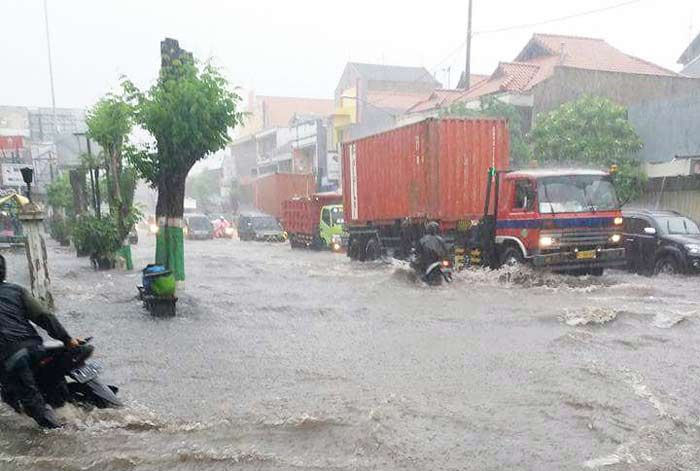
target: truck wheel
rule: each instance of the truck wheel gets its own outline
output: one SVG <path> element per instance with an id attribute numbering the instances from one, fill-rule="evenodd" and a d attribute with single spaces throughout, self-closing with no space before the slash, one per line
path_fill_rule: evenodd
<path id="1" fill-rule="evenodd" d="M 654 273 L 658 275 L 659 274 L 676 274 L 680 272 L 679 265 L 675 257 L 669 255 L 659 259 L 656 263 Z"/>
<path id="2" fill-rule="evenodd" d="M 519 265 L 523 263 L 524 259 L 523 255 L 519 248 L 510 245 L 506 247 L 501 256 L 501 266 L 514 266 Z"/>
<path id="3" fill-rule="evenodd" d="M 381 250 L 379 245 L 379 241 L 373 237 L 367 243 L 365 249 L 365 259 L 370 261 L 378 259 L 381 255 Z"/>
<path id="4" fill-rule="evenodd" d="M 351 239 L 349 242 L 349 247 L 347 252 L 347 256 L 352 260 L 359 260 L 360 256 L 360 246 L 361 248 L 360 242 L 356 239 Z"/>
<path id="5" fill-rule="evenodd" d="M 325 244 L 324 240 L 321 238 L 319 234 L 314 234 L 311 245 L 311 249 L 319 251 L 324 248 Z"/>

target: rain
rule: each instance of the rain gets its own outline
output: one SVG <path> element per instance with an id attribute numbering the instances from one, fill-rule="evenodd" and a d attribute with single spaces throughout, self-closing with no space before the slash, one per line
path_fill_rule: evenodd
<path id="1" fill-rule="evenodd" d="M 694 470 L 700 468 L 699 356 L 700 168 L 700 22 L 692 1 L 662 4 L 649 0 L 580 2 L 451 0 L 436 4 L 276 2 L 65 2 L 12 0 L 0 6 L 7 27 L 0 48 L 7 66 L 0 82 L 0 251 L 8 271 L 0 287 L 0 470 L 516 470 Z M 59 385 L 36 381 L 46 403 L 66 384 L 65 404 L 53 406 L 60 428 L 42 428 L 22 395 L 19 414 L 12 407 L 17 352 L 24 348 L 35 379 L 51 368 L 50 352 L 74 352 L 87 344 L 95 349 L 60 374 Z M 23 287 L 65 327 L 73 344 L 37 327 L 46 344 L 14 343 L 10 310 L 30 317 L 28 305 L 9 300 L 13 283 Z M 109 388 L 119 402 L 103 401 L 93 382 Z M 28 28 L 35 32 L 21 44 L 11 37 Z"/>

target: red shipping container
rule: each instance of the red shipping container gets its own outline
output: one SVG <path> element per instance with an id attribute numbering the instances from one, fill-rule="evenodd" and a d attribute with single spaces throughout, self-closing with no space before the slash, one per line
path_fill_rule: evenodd
<path id="1" fill-rule="evenodd" d="M 315 180 L 313 174 L 302 174 L 277 173 L 256 178 L 251 184 L 252 188 L 253 205 L 256 209 L 279 218 L 282 218 L 282 203 L 287 200 L 296 197 L 307 197 L 313 193 L 315 189 Z"/>
<path id="2" fill-rule="evenodd" d="M 300 234 L 312 236 L 318 232 L 321 210 L 323 206 L 342 203 L 342 195 L 335 193 L 317 193 L 308 198 L 296 198 L 283 202 L 283 217 L 285 230 L 290 234 Z"/>
<path id="3" fill-rule="evenodd" d="M 350 225 L 387 224 L 403 218 L 432 219 L 445 223 L 477 218 L 483 213 L 486 191 L 488 168 L 495 167 L 500 170 L 507 170 L 509 157 L 509 142 L 507 122 L 501 119 L 427 119 L 420 122 L 343 144 L 342 157 L 345 219 Z"/>

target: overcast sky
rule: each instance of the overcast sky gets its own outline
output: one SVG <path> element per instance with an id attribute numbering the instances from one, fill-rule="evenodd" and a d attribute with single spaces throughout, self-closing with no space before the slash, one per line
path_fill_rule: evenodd
<path id="1" fill-rule="evenodd" d="M 464 64 L 467 0 L 357 0 L 353 1 L 299 0 L 48 0 L 57 106 L 87 107 L 117 83 L 122 73 L 144 86 L 153 82 L 159 63 L 159 41 L 167 36 L 175 38 L 199 58 L 211 58 L 222 67 L 233 85 L 254 89 L 260 94 L 321 97 L 331 98 L 346 61 L 426 66 L 447 86 L 446 67 L 450 66 L 453 87 Z M 491 73 L 500 60 L 512 60 L 534 32 L 559 33 L 603 38 L 620 50 L 678 71 L 676 60 L 700 28 L 700 3 L 696 0 L 640 0 L 629 5 L 573 19 L 490 34 L 474 35 L 472 72 Z M 50 106 L 50 95 L 43 0 L 0 0 L 0 105 Z M 624 3 L 624 0 L 474 0 L 474 32 L 535 23 Z"/>

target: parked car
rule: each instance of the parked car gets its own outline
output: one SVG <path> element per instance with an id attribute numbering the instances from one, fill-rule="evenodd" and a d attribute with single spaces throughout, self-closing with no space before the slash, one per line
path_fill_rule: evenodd
<path id="1" fill-rule="evenodd" d="M 700 230 L 695 222 L 679 213 L 674 211 L 633 209 L 623 210 L 624 222 L 624 241 L 628 268 L 633 271 L 646 274 L 671 273 L 700 273 Z"/>
<path id="2" fill-rule="evenodd" d="M 205 215 L 199 214 L 186 214 L 184 217 L 184 222 L 185 224 L 184 229 L 186 238 L 193 240 L 213 239 L 213 227 L 209 219 Z"/>
<path id="3" fill-rule="evenodd" d="M 276 218 L 268 214 L 262 213 L 242 213 L 239 218 L 237 227 L 239 239 L 243 241 L 251 240 L 266 241 L 283 242 L 287 240 L 287 235 Z"/>

